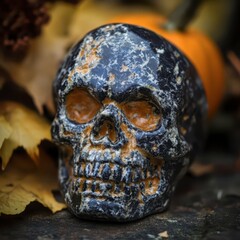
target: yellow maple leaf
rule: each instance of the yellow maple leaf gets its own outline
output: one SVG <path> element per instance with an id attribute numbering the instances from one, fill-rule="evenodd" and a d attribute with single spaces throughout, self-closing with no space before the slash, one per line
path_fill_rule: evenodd
<path id="1" fill-rule="evenodd" d="M 57 211 L 61 210 L 66 207 L 65 204 L 57 202 L 52 194 L 52 190 L 58 190 L 57 169 L 52 160 L 49 156 L 42 151 L 40 151 L 40 156 L 41 160 L 39 166 L 35 165 L 30 158 L 26 153 L 15 153 L 12 158 L 5 171 L 0 173 L 0 214 L 7 214 L 11 215 L 18 214 L 24 211 L 27 205 L 33 201 L 37 201 L 50 209 L 53 213 Z"/>
<path id="2" fill-rule="evenodd" d="M 31 202 L 35 200 L 35 198 L 34 194 L 31 193 L 26 191 L 20 187 L 16 188 L 15 188 L 10 192 L 2 192 L 0 189 L 0 214 L 2 213 L 10 215 L 13 215 L 18 214 L 24 211 L 27 205 Z"/>
<path id="3" fill-rule="evenodd" d="M 24 148 L 34 161 L 38 164 L 38 160 L 39 152 L 38 146 L 43 139 L 51 139 L 50 132 L 50 124 L 42 117 L 33 111 L 23 106 L 23 105 L 12 102 L 0 102 L 0 131 L 1 135 L 0 142 L 0 156 L 2 159 L 2 169 L 5 169 L 14 149 L 20 146 Z"/>

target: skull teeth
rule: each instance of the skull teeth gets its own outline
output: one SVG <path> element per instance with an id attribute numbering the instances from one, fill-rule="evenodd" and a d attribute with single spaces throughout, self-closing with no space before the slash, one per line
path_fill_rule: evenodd
<path id="1" fill-rule="evenodd" d="M 113 179 L 114 179 L 116 183 L 120 183 L 122 175 L 122 170 L 120 166 L 119 165 L 115 165 L 113 171 Z"/>
<path id="2" fill-rule="evenodd" d="M 130 183 L 132 180 L 132 174 L 131 169 L 132 168 L 128 167 L 124 169 L 125 171 L 123 173 L 121 181 L 125 182 L 126 183 Z"/>
<path id="3" fill-rule="evenodd" d="M 85 175 L 87 178 L 90 177 L 90 174 L 92 170 L 93 166 L 90 164 L 86 164 L 85 171 Z"/>
<path id="4" fill-rule="evenodd" d="M 131 153 L 129 157 L 123 159 L 120 157 L 121 153 L 117 151 L 111 153 L 107 148 L 103 153 L 92 149 L 89 152 L 82 151 L 78 159 L 74 159 L 74 178 L 73 187 L 74 191 L 80 192 L 83 194 L 91 194 L 101 197 L 115 197 L 127 195 L 136 196 L 140 199 L 145 195 L 154 194 L 158 188 L 160 180 L 161 164 L 157 165 L 152 165 L 149 159 L 145 158 L 137 151 Z"/>
<path id="5" fill-rule="evenodd" d="M 155 178 L 160 178 L 160 170 L 156 167 L 150 166 L 146 169 L 143 170 L 139 167 L 135 168 L 131 166 L 127 166 L 123 167 L 124 166 L 115 165 L 107 163 L 91 162 L 81 162 L 80 166 L 75 166 L 74 171 L 75 178 L 76 177 L 81 177 L 95 179 L 101 179 L 104 181 L 109 181 L 107 180 L 113 181 L 117 183 L 121 182 L 128 183 L 137 183 L 141 181 L 150 179 Z"/>
<path id="6" fill-rule="evenodd" d="M 99 162 L 95 162 L 92 169 L 92 175 L 94 176 L 98 176 L 99 169 L 100 167 L 100 163 Z"/>
<path id="7" fill-rule="evenodd" d="M 160 179 L 160 169 L 158 168 L 153 169 L 153 166 L 148 166 L 148 168 L 143 171 L 140 167 L 134 168 L 131 166 L 127 166 L 125 167 L 114 164 L 94 162 L 82 162 L 75 172 L 79 173 L 75 177 L 74 183 L 75 189 L 74 191 L 80 192 L 84 194 L 88 194 L 95 195 L 98 197 L 118 197 L 130 195 L 133 196 L 140 196 L 141 199 L 141 194 L 145 195 L 154 194 L 157 190 L 159 185 Z"/>
<path id="8" fill-rule="evenodd" d="M 103 182 L 99 180 L 93 180 L 81 178 L 76 179 L 78 180 L 75 179 L 74 185 L 75 187 L 74 191 L 80 192 L 86 195 L 91 194 L 89 195 L 94 195 L 97 197 L 108 197 L 112 198 L 113 197 L 130 196 L 130 195 L 134 197 L 143 194 L 143 195 L 154 194 L 157 190 L 157 184 L 155 185 L 154 186 L 153 181 L 141 182 L 137 184 L 131 183 L 131 184 L 108 182 Z"/>
<path id="9" fill-rule="evenodd" d="M 109 180 L 109 179 L 111 175 L 111 169 L 109 165 L 110 164 L 105 164 L 103 167 L 103 169 L 101 173 L 103 180 Z"/>
<path id="10" fill-rule="evenodd" d="M 122 166 L 126 166 L 130 165 L 134 167 L 138 167 L 145 168 L 148 164 L 149 160 L 145 158 L 143 158 L 139 152 L 135 151 L 131 154 L 131 156 L 123 160 L 120 155 L 121 155 L 121 152 L 117 151 L 113 153 L 109 150 L 107 149 L 102 153 L 98 151 L 85 149 L 86 150 L 82 150 L 79 158 L 74 158 L 75 164 L 79 164 L 81 162 L 90 162 L 94 163 L 95 162 L 115 164 Z"/>

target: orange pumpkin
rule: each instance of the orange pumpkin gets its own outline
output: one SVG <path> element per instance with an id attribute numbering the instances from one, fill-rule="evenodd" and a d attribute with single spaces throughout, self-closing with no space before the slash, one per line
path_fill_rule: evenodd
<path id="1" fill-rule="evenodd" d="M 197 30 L 191 29 L 187 29 L 183 31 L 171 30 L 167 30 L 161 27 L 167 20 L 163 17 L 156 14 L 149 13 L 149 14 L 143 13 L 145 14 L 123 15 L 110 20 L 111 23 L 126 23 L 138 25 L 151 30 L 165 38 L 179 48 L 191 61 L 194 65 L 197 70 L 200 77 L 203 83 L 205 89 L 209 107 L 209 115 L 210 117 L 214 114 L 218 107 L 220 103 L 223 96 L 224 90 L 224 65 L 222 57 L 217 47 L 214 42 L 205 35 Z"/>

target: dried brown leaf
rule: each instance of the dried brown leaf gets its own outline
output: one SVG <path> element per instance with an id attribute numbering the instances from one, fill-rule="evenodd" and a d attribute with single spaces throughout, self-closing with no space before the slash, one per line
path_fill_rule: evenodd
<path id="1" fill-rule="evenodd" d="M 4 140 L 9 138 L 12 132 L 12 128 L 5 118 L 2 116 L 0 116 L 0 149 L 2 145 L 4 141 Z"/>
<path id="2" fill-rule="evenodd" d="M 200 176 L 214 172 L 215 168 L 216 167 L 212 164 L 203 164 L 198 162 L 194 162 L 190 167 L 189 171 L 195 176 L 197 177 Z"/>
<path id="3" fill-rule="evenodd" d="M 18 214 L 24 211 L 27 205 L 33 201 L 37 201 L 50 209 L 53 213 L 62 209 L 66 207 L 65 204 L 57 202 L 52 194 L 52 190 L 58 190 L 57 169 L 52 160 L 45 154 L 42 152 L 40 153 L 41 159 L 39 166 L 35 165 L 30 158 L 26 153 L 22 153 L 14 154 L 13 157 L 7 167 L 6 170 L 0 173 L 0 213 L 13 215 Z"/>
<path id="4" fill-rule="evenodd" d="M 159 233 L 159 236 L 162 238 L 168 238 L 169 236 L 167 231 L 162 231 L 164 232 Z"/>
<path id="5" fill-rule="evenodd" d="M 42 30 L 44 30 L 41 36 L 37 39 L 33 41 L 26 57 L 21 62 L 7 61 L 4 59 L 0 59 L 0 63 L 10 74 L 13 80 L 20 86 L 24 87 L 33 98 L 35 104 L 40 112 L 42 113 L 43 109 L 43 105 L 45 105 L 53 112 L 54 110 L 52 98 L 52 82 L 55 77 L 58 67 L 64 56 L 69 45 L 68 29 L 68 24 L 75 8 L 74 6 L 64 3 L 58 3 L 53 6 L 51 10 L 51 22 Z"/>
<path id="6" fill-rule="evenodd" d="M 31 193 L 24 190 L 23 188 L 19 187 L 18 188 L 14 188 L 9 192 L 5 192 L 0 190 L 0 213 L 11 215 L 19 214 L 19 213 L 23 212 L 28 204 L 36 199 L 34 195 L 34 194 Z"/>
<path id="7" fill-rule="evenodd" d="M 22 105 L 12 102 L 0 102 L 0 131 L 1 135 L 0 144 L 2 138 L 2 142 L 0 150 L 0 156 L 2 159 L 2 169 L 5 169 L 14 149 L 21 147 L 25 148 L 27 152 L 38 165 L 39 159 L 39 151 L 38 146 L 43 139 L 51 139 L 50 132 L 50 124 L 43 118 L 31 110 L 30 110 Z"/>

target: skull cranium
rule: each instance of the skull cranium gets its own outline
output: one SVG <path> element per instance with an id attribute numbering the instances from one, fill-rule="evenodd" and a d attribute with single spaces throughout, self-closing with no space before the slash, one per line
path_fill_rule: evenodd
<path id="1" fill-rule="evenodd" d="M 134 220 L 166 209 L 178 179 L 184 174 L 199 147 L 202 138 L 204 122 L 206 114 L 206 100 L 203 88 L 193 66 L 174 46 L 164 39 L 150 31 L 135 26 L 123 24 L 111 24 L 99 28 L 86 35 L 70 52 L 59 71 L 54 84 L 54 91 L 57 108 L 57 113 L 52 125 L 52 136 L 59 145 L 60 152 L 59 161 L 59 177 L 63 195 L 71 211 L 76 215 L 83 218 L 98 219 L 108 219 L 118 221 L 125 221 Z"/>

